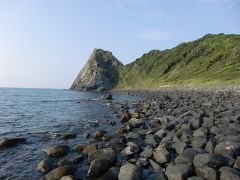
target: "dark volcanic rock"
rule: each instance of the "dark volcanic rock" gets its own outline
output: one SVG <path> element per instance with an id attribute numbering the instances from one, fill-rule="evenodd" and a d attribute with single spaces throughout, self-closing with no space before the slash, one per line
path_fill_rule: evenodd
<path id="1" fill-rule="evenodd" d="M 89 159 L 92 160 L 96 159 L 108 161 L 110 165 L 114 165 L 114 164 L 116 161 L 117 154 L 116 153 L 112 148 L 103 148 L 105 149 L 100 149 L 96 151 L 92 152 L 88 154 Z"/>
<path id="2" fill-rule="evenodd" d="M 23 138 L 13 138 L 9 139 L 5 139 L 0 141 L 0 148 L 5 148 L 17 145 L 18 144 L 25 142 L 25 139 Z"/>
<path id="3" fill-rule="evenodd" d="M 142 175 L 139 167 L 133 164 L 128 163 L 128 164 L 121 166 L 120 171 L 118 177 L 119 180 L 141 180 Z"/>
<path id="4" fill-rule="evenodd" d="M 197 154 L 194 158 L 193 162 L 194 166 L 198 168 L 200 167 L 204 167 L 206 166 L 211 167 L 215 169 L 219 168 L 226 165 L 231 165 L 235 162 L 234 161 L 231 157 L 227 156 L 224 156 L 220 154 L 217 154 L 205 153 L 203 154 Z"/>
<path id="5" fill-rule="evenodd" d="M 52 166 L 52 162 L 50 160 L 46 159 L 44 160 L 42 160 L 37 166 L 37 170 L 42 173 L 44 174 L 49 172 L 51 170 Z"/>
<path id="6" fill-rule="evenodd" d="M 87 63 L 82 70 L 81 70 L 76 79 L 73 83 L 70 89 L 74 90 L 93 91 L 107 91 L 112 89 L 117 83 L 119 79 L 119 69 L 123 67 L 123 64 L 114 57 L 111 52 L 105 51 L 101 49 L 94 49 Z"/>
<path id="7" fill-rule="evenodd" d="M 100 176 L 109 169 L 110 166 L 108 161 L 104 160 L 96 159 L 92 161 L 88 171 L 88 177 L 91 178 L 96 178 Z"/>
<path id="8" fill-rule="evenodd" d="M 44 176 L 45 179 L 48 180 L 52 180 L 59 179 L 64 176 L 69 175 L 74 175 L 75 173 L 75 169 L 71 166 L 61 166 L 63 167 L 59 167 L 53 170 Z"/>
<path id="9" fill-rule="evenodd" d="M 67 154 L 67 152 L 68 152 L 70 148 L 66 145 L 56 145 L 49 148 L 41 150 L 46 153 L 48 156 L 53 156 L 51 157 L 57 156 L 61 156 Z"/>
<path id="10" fill-rule="evenodd" d="M 183 180 L 187 179 L 187 178 L 192 176 L 194 174 L 194 170 L 192 166 L 188 165 L 169 165 L 166 170 L 166 174 L 169 180 Z"/>

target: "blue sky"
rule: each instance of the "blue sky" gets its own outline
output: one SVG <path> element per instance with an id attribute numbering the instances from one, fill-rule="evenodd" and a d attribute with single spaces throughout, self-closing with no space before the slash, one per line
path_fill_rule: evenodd
<path id="1" fill-rule="evenodd" d="M 0 0 L 0 87 L 31 87 L 54 88 L 69 88 L 71 84 L 80 70 L 86 62 L 93 48 L 102 48 L 106 50 L 112 51 L 115 56 L 125 64 L 133 61 L 144 53 L 152 49 L 162 49 L 171 48 L 182 42 L 190 41 L 199 38 L 208 33 L 213 33 L 240 34 L 240 0 Z"/>

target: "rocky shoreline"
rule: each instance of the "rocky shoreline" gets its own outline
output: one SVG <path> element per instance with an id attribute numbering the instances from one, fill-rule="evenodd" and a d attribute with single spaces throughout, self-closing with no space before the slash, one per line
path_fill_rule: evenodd
<path id="1" fill-rule="evenodd" d="M 103 130 L 97 130 L 92 134 L 86 133 L 82 135 L 85 139 L 89 139 L 89 143 L 76 142 L 76 145 L 72 147 L 64 144 L 57 144 L 53 146 L 42 150 L 47 157 L 37 164 L 37 169 L 42 175 L 41 179 L 52 180 L 56 179 L 67 180 L 81 179 L 136 180 L 140 179 L 153 180 L 157 179 L 182 180 L 186 179 L 193 180 L 209 179 L 214 180 L 220 179 L 235 180 L 240 179 L 240 94 L 238 88 L 233 88 L 221 90 L 209 89 L 200 89 L 167 88 L 159 90 L 149 91 L 132 90 L 129 94 L 143 96 L 144 100 L 139 100 L 122 104 L 114 102 L 114 97 L 107 95 L 103 97 L 110 105 L 114 107 L 114 112 L 122 124 L 119 128 L 114 121 L 107 121 L 110 127 L 116 128 L 115 133 L 109 133 Z M 7 139 L 0 142 L 0 147 L 5 148 L 24 142 L 26 139 L 15 139 L 16 143 L 12 140 Z M 73 133 L 62 134 L 62 139 L 73 139 L 77 136 Z M 101 124 L 92 122 L 92 127 L 96 127 L 101 126 Z M 76 154 L 73 156 L 66 156 L 72 152 Z"/>

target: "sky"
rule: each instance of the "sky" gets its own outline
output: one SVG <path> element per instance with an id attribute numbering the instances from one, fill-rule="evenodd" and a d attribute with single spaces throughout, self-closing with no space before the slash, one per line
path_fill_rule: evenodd
<path id="1" fill-rule="evenodd" d="M 186 42 L 194 40 L 203 36 L 208 33 L 213 33 L 240 34 L 240 0 L 0 0 L 0 87 L 56 88 L 69 88 L 82 67 L 83 67 L 94 48 L 100 48 L 111 51 L 117 58 L 125 64 L 129 63 L 140 57 L 145 53 L 153 49 L 158 49 L 162 50 L 171 48 L 182 42 Z"/>

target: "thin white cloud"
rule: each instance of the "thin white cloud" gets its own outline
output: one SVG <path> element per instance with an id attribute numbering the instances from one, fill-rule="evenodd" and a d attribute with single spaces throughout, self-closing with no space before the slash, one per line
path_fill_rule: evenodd
<path id="1" fill-rule="evenodd" d="M 160 30 L 158 29 L 147 29 L 149 30 L 144 30 L 140 35 L 141 38 L 145 40 L 166 40 L 170 38 L 171 36 L 171 34 L 169 32 Z"/>
<path id="2" fill-rule="evenodd" d="M 240 3 L 240 0 L 197 0 L 204 3 L 209 3 L 217 5 L 218 4 L 223 4 L 227 6 L 232 8 L 233 7 L 238 3 Z"/>

